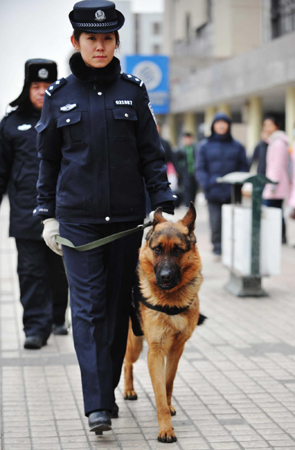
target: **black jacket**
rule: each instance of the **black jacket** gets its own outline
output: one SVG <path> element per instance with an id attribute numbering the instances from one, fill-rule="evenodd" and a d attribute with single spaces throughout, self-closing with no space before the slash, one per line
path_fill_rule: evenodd
<path id="1" fill-rule="evenodd" d="M 45 97 L 41 119 L 36 128 L 38 132 L 37 145 L 41 161 L 38 185 L 38 206 L 34 212 L 43 216 L 54 217 L 63 222 L 101 223 L 140 220 L 145 217 L 145 202 L 144 177 L 153 208 L 161 203 L 175 200 L 167 179 L 164 150 L 161 145 L 146 89 L 142 81 L 132 75 L 120 74 L 120 65 L 116 58 L 104 69 L 93 70 L 86 67 L 79 53 L 72 56 L 71 63 L 72 75 L 65 79 L 58 80 L 49 88 Z"/>
<path id="2" fill-rule="evenodd" d="M 267 143 L 261 140 L 256 146 L 252 157 L 250 161 L 250 168 L 253 164 L 257 163 L 257 174 L 261 174 L 265 175 L 266 171 L 266 157 L 268 145 Z"/>
<path id="3" fill-rule="evenodd" d="M 41 240 L 42 227 L 41 222 L 39 217 L 33 217 L 32 212 L 36 204 L 36 197 L 37 193 L 36 186 L 39 169 L 39 161 L 36 148 L 36 134 L 35 126 L 39 119 L 41 113 L 29 105 L 28 110 L 24 112 L 15 111 L 11 113 L 2 120 L 0 127 L 0 204 L 7 187 L 10 201 L 10 236 L 21 239 L 26 239 Z"/>

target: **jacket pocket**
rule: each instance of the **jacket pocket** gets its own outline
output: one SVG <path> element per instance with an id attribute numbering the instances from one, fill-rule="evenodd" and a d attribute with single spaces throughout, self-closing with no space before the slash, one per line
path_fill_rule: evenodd
<path id="1" fill-rule="evenodd" d="M 83 127 L 81 119 L 82 117 L 82 112 L 76 111 L 71 113 L 67 113 L 57 118 L 57 128 L 62 132 L 63 140 L 65 144 L 70 145 L 70 144 L 83 142 Z"/>
<path id="2" fill-rule="evenodd" d="M 135 110 L 129 107 L 123 108 L 116 108 L 112 110 L 113 115 L 114 119 L 114 140 L 126 141 L 136 140 L 136 127 L 138 120 L 137 114 Z"/>

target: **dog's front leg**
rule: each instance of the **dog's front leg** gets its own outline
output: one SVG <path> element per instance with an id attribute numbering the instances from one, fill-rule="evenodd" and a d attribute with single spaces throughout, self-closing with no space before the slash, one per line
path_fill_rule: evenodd
<path id="1" fill-rule="evenodd" d="M 173 346 L 170 350 L 167 356 L 166 373 L 166 384 L 167 402 L 170 412 L 172 416 L 176 414 L 176 410 L 171 403 L 173 387 L 175 377 L 179 361 L 184 349 L 184 343 L 179 344 Z"/>
<path id="2" fill-rule="evenodd" d="M 165 356 L 163 350 L 157 345 L 152 344 L 149 348 L 148 353 L 148 365 L 156 400 L 159 428 L 158 440 L 161 442 L 166 442 L 171 443 L 177 440 L 173 430 L 170 411 L 167 403 L 167 399 L 165 381 Z"/>

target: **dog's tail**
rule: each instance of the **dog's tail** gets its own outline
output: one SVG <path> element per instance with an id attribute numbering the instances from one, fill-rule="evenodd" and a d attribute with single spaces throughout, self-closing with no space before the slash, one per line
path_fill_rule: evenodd
<path id="1" fill-rule="evenodd" d="M 207 318 L 207 317 L 200 313 L 199 316 L 198 323 L 197 325 L 199 326 L 203 324 Z"/>

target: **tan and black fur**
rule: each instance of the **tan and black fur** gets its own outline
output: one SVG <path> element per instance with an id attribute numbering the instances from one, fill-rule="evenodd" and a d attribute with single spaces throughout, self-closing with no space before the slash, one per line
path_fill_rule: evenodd
<path id="1" fill-rule="evenodd" d="M 196 212 L 192 202 L 184 218 L 176 223 L 167 222 L 162 216 L 161 209 L 155 212 L 152 228 L 147 235 L 145 245 L 141 247 L 140 251 L 138 272 L 139 276 L 141 293 L 148 304 L 181 308 L 187 307 L 186 310 L 176 315 L 171 315 L 151 309 L 141 302 L 139 308 L 141 326 L 148 344 L 148 365 L 156 400 L 159 428 L 158 440 L 162 442 L 175 442 L 176 438 L 171 420 L 171 415 L 175 415 L 176 411 L 171 402 L 173 385 L 179 361 L 184 349 L 185 343 L 191 336 L 199 321 L 199 305 L 198 292 L 202 282 L 201 267 L 201 260 L 197 249 L 194 231 Z M 138 358 L 142 349 L 143 338 L 135 336 L 130 325 L 124 364 L 125 381 L 124 398 L 132 400 L 137 398 L 133 383 L 133 364 Z"/>

